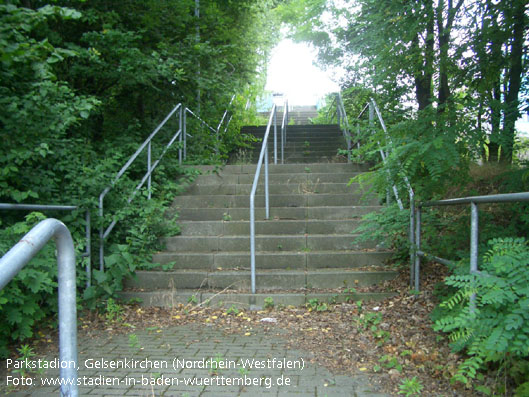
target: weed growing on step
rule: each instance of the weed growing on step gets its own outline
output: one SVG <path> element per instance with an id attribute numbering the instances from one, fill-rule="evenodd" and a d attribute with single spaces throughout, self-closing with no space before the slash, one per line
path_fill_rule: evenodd
<path id="1" fill-rule="evenodd" d="M 402 372 L 403 368 L 398 359 L 398 357 L 390 355 L 383 355 L 379 360 L 379 362 L 383 368 L 385 368 L 389 370 L 391 369 L 395 369 L 400 372 Z"/>
<path id="2" fill-rule="evenodd" d="M 320 302 L 318 298 L 311 298 L 313 299 L 309 299 L 308 303 L 305 305 L 312 311 L 316 311 L 321 312 L 329 310 L 328 304 L 324 302 Z"/>
<path id="3" fill-rule="evenodd" d="M 232 219 L 231 215 L 230 214 L 225 212 L 224 214 L 223 212 L 223 215 L 222 220 L 225 221 L 231 221 Z"/>
<path id="4" fill-rule="evenodd" d="M 19 355 L 17 360 L 23 363 L 33 360 L 36 355 L 34 352 L 33 348 L 28 345 L 27 343 L 16 349 Z M 13 373 L 19 373 L 21 377 L 25 378 L 34 374 L 38 375 L 42 375 L 45 370 L 45 365 L 39 366 L 33 370 L 29 368 L 24 365 L 21 366 L 23 367 L 13 370 Z"/>
<path id="5" fill-rule="evenodd" d="M 109 298 L 107 301 L 105 311 L 105 318 L 107 322 L 107 323 L 111 323 L 120 322 L 123 320 L 123 307 L 112 298 Z"/>
<path id="6" fill-rule="evenodd" d="M 233 164 L 239 165 L 243 165 L 252 164 L 253 157 L 253 153 L 249 150 L 244 148 L 240 148 L 237 152 L 235 156 L 235 160 Z"/>
<path id="7" fill-rule="evenodd" d="M 198 302 L 198 300 L 196 294 L 194 294 L 190 296 L 187 301 L 189 305 L 190 304 L 197 304 Z"/>
<path id="8" fill-rule="evenodd" d="M 128 339 L 129 343 L 129 347 L 130 347 L 133 349 L 139 349 L 140 347 L 138 337 L 136 334 L 132 333 L 133 334 L 129 334 Z"/>
<path id="9" fill-rule="evenodd" d="M 401 383 L 399 387 L 399 391 L 398 394 L 402 394 L 408 397 L 420 396 L 423 388 L 423 386 L 419 380 L 416 378 L 418 377 L 414 377 L 410 379 L 404 379 Z"/>
<path id="10" fill-rule="evenodd" d="M 382 321 L 382 315 L 379 313 L 373 312 L 369 312 L 364 314 L 360 314 L 359 318 L 356 321 L 358 326 L 364 330 L 371 328 L 372 330 L 376 329 L 377 325 Z"/>
<path id="11" fill-rule="evenodd" d="M 390 334 L 387 330 L 377 329 L 372 331 L 373 337 L 377 340 L 377 344 L 378 346 L 382 346 L 387 343 L 390 339 Z"/>
<path id="12" fill-rule="evenodd" d="M 345 288 L 343 292 L 341 293 L 344 295 L 346 303 L 347 302 L 353 302 L 355 297 L 357 293 L 357 290 L 354 288 Z"/>
<path id="13" fill-rule="evenodd" d="M 359 315 L 362 314 L 363 310 L 363 302 L 362 300 L 358 300 L 356 303 L 356 305 L 357 311 Z"/>
<path id="14" fill-rule="evenodd" d="M 268 297 L 264 298 L 264 309 L 268 310 L 272 310 L 274 307 L 274 301 L 272 297 Z"/>
<path id="15" fill-rule="evenodd" d="M 220 369 L 221 364 L 223 361 L 223 355 L 219 353 L 218 352 L 214 358 L 212 358 L 212 368 L 210 368 L 210 374 L 216 376 L 222 375 L 221 374 L 221 367 Z"/>
<path id="16" fill-rule="evenodd" d="M 239 313 L 239 309 L 234 305 L 230 305 L 232 306 L 226 310 L 226 314 L 228 315 L 232 314 L 237 315 Z"/>

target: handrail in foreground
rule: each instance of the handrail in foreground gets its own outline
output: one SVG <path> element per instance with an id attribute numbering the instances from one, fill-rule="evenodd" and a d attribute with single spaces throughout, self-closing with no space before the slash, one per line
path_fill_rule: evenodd
<path id="1" fill-rule="evenodd" d="M 42 221 L 34 227 L 14 246 L 0 259 L 0 291 L 29 262 L 31 258 L 37 254 L 51 238 L 55 239 L 57 248 L 58 278 L 59 334 L 59 351 L 61 386 L 60 396 L 78 397 L 77 372 L 78 365 L 77 345 L 76 281 L 75 252 L 72 237 L 67 227 L 60 221 L 50 218 Z"/>
<path id="2" fill-rule="evenodd" d="M 419 278 L 421 257 L 429 257 L 443 264 L 451 264 L 452 262 L 446 259 L 437 257 L 421 251 L 421 215 L 423 207 L 444 206 L 455 205 L 470 204 L 471 208 L 470 257 L 470 273 L 478 272 L 478 251 L 479 229 L 479 223 L 478 204 L 529 201 L 529 192 L 518 193 L 500 194 L 459 198 L 434 201 L 417 203 L 415 212 L 416 212 L 415 218 L 416 222 L 415 227 L 414 282 L 415 290 L 419 291 L 420 276 Z"/>
<path id="3" fill-rule="evenodd" d="M 0 203 L 0 210 L 14 210 L 37 211 L 72 211 L 80 208 L 78 206 L 56 205 L 23 204 Z M 86 243 L 85 252 L 80 256 L 88 258 L 86 268 L 86 273 L 87 279 L 86 286 L 91 287 L 91 218 L 90 211 L 86 209 L 85 218 L 85 233 Z"/>
<path id="4" fill-rule="evenodd" d="M 264 161 L 265 177 L 264 185 L 265 191 L 265 218 L 269 220 L 269 205 L 268 160 L 268 140 L 271 127 L 273 122 L 274 128 L 274 163 L 277 164 L 277 106 L 274 104 L 270 113 L 269 120 L 263 138 L 259 159 L 256 166 L 256 172 L 254 178 L 250 195 L 250 245 L 251 267 L 251 291 L 254 295 L 256 291 L 255 261 L 255 196 L 262 166 Z M 284 142 L 286 142 L 286 130 L 288 123 L 288 103 L 286 100 L 284 106 L 283 120 L 281 130 L 281 158 L 284 159 Z"/>

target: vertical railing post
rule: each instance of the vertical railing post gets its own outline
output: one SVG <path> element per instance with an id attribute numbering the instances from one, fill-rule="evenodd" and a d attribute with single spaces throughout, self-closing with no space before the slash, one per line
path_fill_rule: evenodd
<path id="1" fill-rule="evenodd" d="M 183 146 L 184 144 L 183 151 L 183 156 L 184 160 L 186 160 L 187 154 L 187 148 L 186 144 L 187 134 L 187 114 L 186 109 L 182 104 L 183 110 Z"/>
<path id="2" fill-rule="evenodd" d="M 102 194 L 108 190 L 108 188 L 99 196 L 99 216 L 100 220 L 99 235 L 99 270 L 104 272 L 104 206 L 104 194 Z"/>
<path id="3" fill-rule="evenodd" d="M 479 216 L 477 204 L 471 201 L 471 228 L 470 251 L 470 274 L 475 274 L 478 270 L 478 251 L 479 229 Z M 472 294 L 470 298 L 470 310 L 473 312 L 475 309 L 475 301 L 476 295 Z"/>
<path id="4" fill-rule="evenodd" d="M 183 135 L 184 133 L 182 129 L 182 106 L 180 106 L 179 113 L 178 118 L 179 116 L 179 129 L 180 133 L 179 140 L 179 149 L 178 151 L 179 165 L 182 165 L 182 151 Z"/>
<path id="5" fill-rule="evenodd" d="M 254 196 L 252 193 L 250 196 L 250 239 L 251 261 L 251 291 L 254 295 L 256 291 L 255 270 L 255 209 Z"/>
<path id="6" fill-rule="evenodd" d="M 356 135 L 357 147 L 360 148 L 360 125 L 358 122 L 356 125 L 357 129 L 356 127 L 357 132 L 356 130 Z"/>
<path id="7" fill-rule="evenodd" d="M 416 250 L 415 237 L 415 202 L 414 197 L 410 194 L 410 226 L 409 230 L 410 250 L 410 288 L 414 287 L 413 286 L 414 276 L 414 270 Z"/>
<path id="8" fill-rule="evenodd" d="M 421 209 L 420 204 L 417 207 L 415 221 L 415 243 L 416 247 L 415 256 L 415 261 L 414 278 L 415 290 L 418 291 L 420 290 L 420 267 L 421 261 L 420 257 L 419 252 L 421 248 Z"/>
<path id="9" fill-rule="evenodd" d="M 151 142 L 150 140 L 148 144 L 147 155 L 147 164 L 148 180 L 147 184 L 148 196 L 149 201 L 151 198 L 151 163 L 152 159 L 151 158 L 152 154 L 151 147 Z"/>
<path id="10" fill-rule="evenodd" d="M 341 110 L 339 100 L 339 94 L 337 94 L 336 97 L 336 113 L 337 123 L 340 129 L 341 129 Z"/>
<path id="11" fill-rule="evenodd" d="M 89 210 L 87 210 L 85 216 L 85 226 L 86 246 L 86 250 L 87 264 L 86 266 L 87 280 L 86 284 L 89 288 L 91 285 L 91 230 L 91 215 Z"/>
<path id="12" fill-rule="evenodd" d="M 59 346 L 59 354 L 61 363 L 69 363 L 66 367 L 60 369 L 60 378 L 66 380 L 72 380 L 72 385 L 62 384 L 60 392 L 62 396 L 78 397 L 77 372 L 78 359 L 77 348 L 77 316 L 76 293 L 76 277 L 75 254 L 72 237 L 66 226 L 61 224 L 62 231 L 58 231 L 56 234 L 58 273 L 58 304 Z"/>
<path id="13" fill-rule="evenodd" d="M 290 109 L 288 107 L 288 100 L 287 102 L 287 121 L 285 125 L 285 146 L 287 143 L 287 138 L 288 128 L 288 124 L 290 121 Z"/>
<path id="14" fill-rule="evenodd" d="M 216 132 L 216 136 L 215 151 L 218 156 L 219 153 L 219 148 L 220 144 L 219 137 L 219 129 L 217 129 Z"/>
<path id="15" fill-rule="evenodd" d="M 264 158 L 265 166 L 265 201 L 266 215 L 266 219 L 269 219 L 269 178 L 268 171 L 269 173 L 268 164 L 268 141 L 265 146 L 265 154 Z"/>
<path id="16" fill-rule="evenodd" d="M 352 148 L 351 137 L 349 133 L 347 133 L 346 138 L 347 144 L 347 148 L 348 156 L 347 154 L 348 162 L 349 163 L 351 163 L 351 150 Z"/>
<path id="17" fill-rule="evenodd" d="M 275 108 L 274 115 L 274 164 L 277 164 L 277 108 Z"/>
<path id="18" fill-rule="evenodd" d="M 282 124 L 281 129 L 281 164 L 284 164 L 284 137 L 286 126 L 285 124 Z"/>

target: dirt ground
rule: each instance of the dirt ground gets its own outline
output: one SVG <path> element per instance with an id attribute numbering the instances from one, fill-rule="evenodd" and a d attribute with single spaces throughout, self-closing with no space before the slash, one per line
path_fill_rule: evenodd
<path id="1" fill-rule="evenodd" d="M 421 396 L 477 396 L 477 392 L 466 389 L 461 385 L 452 385 L 450 380 L 462 358 L 450 351 L 446 338 L 433 331 L 430 314 L 437 303 L 432 291 L 435 284 L 445 277 L 445 268 L 438 264 L 430 264 L 422 272 L 422 293 L 411 294 L 408 287 L 409 275 L 404 271 L 397 279 L 377 288 L 384 290 L 398 291 L 396 295 L 383 301 L 352 301 L 335 304 L 315 303 L 306 307 L 275 307 L 259 311 L 249 311 L 234 307 L 230 309 L 215 309 L 192 305 L 181 305 L 172 309 L 144 308 L 137 305 L 118 305 L 110 315 L 92 311 L 86 311 L 79 314 L 79 334 L 88 336 L 105 333 L 129 333 L 133 330 L 151 327 L 165 327 L 191 323 L 202 323 L 218 327 L 227 333 L 252 333 L 257 327 L 274 337 L 283 338 L 294 348 L 308 351 L 313 354 L 313 361 L 338 374 L 365 373 L 385 392 L 392 395 L 398 395 L 404 381 L 415 379 L 414 383 L 422 385 Z M 56 349 L 56 332 L 39 331 L 39 337 L 32 343 L 38 355 Z M 262 322 L 263 318 L 272 318 L 274 322 Z"/>

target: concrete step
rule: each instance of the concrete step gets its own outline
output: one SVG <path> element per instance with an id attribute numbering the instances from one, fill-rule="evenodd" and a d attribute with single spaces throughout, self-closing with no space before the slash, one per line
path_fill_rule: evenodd
<path id="1" fill-rule="evenodd" d="M 337 144 L 330 144 L 323 146 L 319 146 L 307 147 L 303 145 L 290 145 L 284 148 L 284 155 L 289 154 L 309 154 L 332 153 L 336 154 L 337 150 L 346 149 L 346 145 L 342 143 Z M 278 158 L 280 155 L 280 147 L 278 150 Z M 273 153 L 271 151 L 271 156 Z"/>
<path id="2" fill-rule="evenodd" d="M 340 207 L 332 207 L 327 206 L 323 207 L 270 207 L 270 219 L 289 219 L 293 220 L 314 219 L 322 219 L 326 220 L 337 219 L 351 219 L 358 218 L 371 212 L 379 210 L 381 206 L 362 206 Z M 183 208 L 178 210 L 178 216 L 180 220 L 185 220 L 204 221 L 208 220 L 213 221 L 249 220 L 250 214 L 248 201 L 248 208 Z M 255 219 L 264 220 L 266 215 L 264 208 L 255 208 Z M 172 216 L 171 211 L 167 211 L 167 216 Z M 173 214 L 176 209 L 172 208 Z"/>
<path id="3" fill-rule="evenodd" d="M 317 125 L 310 125 L 306 126 L 296 126 L 295 128 L 291 128 L 291 126 L 288 126 L 286 131 L 287 137 L 296 136 L 326 135 L 335 136 L 343 136 L 341 130 L 337 128 L 327 128 Z M 261 129 L 257 129 L 245 132 L 250 135 L 261 137 L 265 135 L 265 128 Z M 274 136 L 274 130 L 273 125 L 270 130 L 270 136 Z M 279 126 L 277 130 L 278 137 L 281 133 L 281 129 Z"/>
<path id="4" fill-rule="evenodd" d="M 359 235 L 348 234 L 324 235 L 304 235 L 300 234 L 290 235 L 265 235 L 261 234 L 256 236 L 256 251 L 273 251 L 277 252 L 298 251 L 312 251 L 323 250 L 327 251 L 342 250 L 350 250 L 373 249 L 377 246 L 375 242 L 354 243 L 354 239 Z M 204 236 L 182 236 L 166 237 L 162 239 L 165 247 L 165 252 L 201 252 L 208 253 L 215 252 L 246 251 L 250 251 L 250 239 L 248 235 L 231 236 L 219 235 L 206 235 Z"/>
<path id="5" fill-rule="evenodd" d="M 338 150 L 343 149 L 343 147 L 336 147 L 330 150 L 305 150 L 301 149 L 298 151 L 287 151 L 283 154 L 285 159 L 289 159 L 293 157 L 298 157 L 307 160 L 313 159 L 313 163 L 320 158 L 325 157 L 336 157 L 338 154 Z M 280 158 L 280 152 L 278 152 L 278 162 Z M 271 158 L 272 162 L 274 160 L 273 155 Z"/>
<path id="6" fill-rule="evenodd" d="M 339 193 L 327 194 L 320 193 L 316 194 L 269 194 L 269 205 L 272 207 L 310 207 L 333 206 L 352 206 L 361 204 L 372 205 L 378 205 L 378 198 L 374 197 L 368 198 L 363 198 L 361 194 L 337 194 Z M 173 207 L 186 208 L 249 208 L 249 195 L 186 195 L 184 196 L 177 196 L 173 201 Z M 256 207 L 265 207 L 265 195 L 255 195 L 255 203 Z"/>
<path id="7" fill-rule="evenodd" d="M 345 146 L 341 147 L 337 147 L 332 150 L 326 151 L 317 151 L 319 152 L 301 150 L 297 151 L 285 151 L 283 155 L 283 165 L 298 164 L 308 164 L 317 162 L 322 164 L 335 163 L 347 163 L 347 158 L 346 154 L 341 154 L 340 150 L 344 150 Z M 250 157 L 247 159 L 247 163 L 256 164 L 259 159 L 258 153 L 254 155 L 250 153 Z M 271 164 L 275 163 L 275 157 L 271 154 L 269 158 L 269 163 Z M 277 164 L 281 164 L 281 154 L 278 150 Z M 333 161 L 329 161 L 329 159 L 334 159 Z"/>
<path id="8" fill-rule="evenodd" d="M 330 144 L 323 147 L 313 146 L 308 148 L 303 145 L 289 145 L 283 149 L 283 157 L 296 154 L 297 155 L 307 155 L 311 154 L 314 156 L 319 155 L 336 154 L 340 150 L 345 150 L 348 146 L 344 143 L 339 143 L 335 144 Z M 245 149 L 245 157 L 258 160 L 261 152 L 261 147 L 257 147 L 253 148 L 249 148 Z M 269 163 L 273 165 L 274 155 L 273 147 L 269 147 Z M 281 157 L 281 147 L 279 146 L 277 150 L 277 156 L 279 160 Z M 316 159 L 313 163 L 319 163 Z"/>
<path id="9" fill-rule="evenodd" d="M 294 164 L 298 164 L 311 163 L 317 160 L 323 163 L 347 163 L 347 157 L 339 155 L 334 155 L 328 154 L 330 155 L 318 157 L 314 156 L 289 156 L 284 158 L 284 163 Z"/>
<path id="10" fill-rule="evenodd" d="M 296 251 L 279 252 L 276 248 L 276 252 L 266 251 L 256 252 L 256 269 L 301 269 L 346 268 L 355 268 L 367 266 L 382 266 L 391 256 L 391 252 L 363 251 Z M 229 252 L 219 251 L 210 253 L 198 252 L 161 252 L 153 255 L 153 262 L 163 265 L 175 262 L 172 269 L 199 269 L 213 271 L 220 269 L 250 269 L 250 253 L 246 251 L 235 251 Z"/>
<path id="11" fill-rule="evenodd" d="M 244 292 L 231 291 L 222 293 L 214 292 L 204 292 L 200 290 L 180 289 L 163 289 L 151 291 L 123 291 L 119 293 L 120 298 L 125 301 L 139 298 L 141 307 L 153 307 L 175 308 L 178 304 L 191 305 L 200 304 L 207 307 L 218 307 L 229 308 L 233 305 L 240 309 L 257 308 L 265 308 L 265 299 L 272 299 L 274 306 L 278 307 L 291 305 L 296 306 L 303 306 L 317 298 L 319 302 L 332 303 L 351 302 L 371 300 L 382 300 L 396 295 L 390 292 L 359 292 L 353 293 L 343 287 L 342 290 L 299 290 L 299 292 L 284 292 L 274 291 L 253 294 Z"/>
<path id="12" fill-rule="evenodd" d="M 269 235 L 273 234 L 278 235 L 307 234 L 345 234 L 353 232 L 360 224 L 360 219 L 341 219 L 339 220 L 268 220 L 263 221 L 257 220 L 255 224 L 256 231 L 256 235 Z M 249 221 L 235 221 L 180 221 L 181 236 L 213 236 L 217 235 L 232 236 L 244 235 L 249 236 L 250 230 L 250 226 Z"/>
<path id="13" fill-rule="evenodd" d="M 340 130 L 337 124 L 310 124 L 308 125 L 290 125 L 286 127 L 289 132 L 308 131 L 340 131 Z M 266 126 L 243 126 L 241 129 L 241 133 L 249 134 L 250 133 L 262 133 L 266 130 Z M 280 126 L 277 127 L 280 129 Z M 272 127 L 273 130 L 273 124 Z"/>
<path id="14" fill-rule="evenodd" d="M 256 285 L 258 290 L 288 290 L 304 288 L 326 288 L 355 287 L 370 286 L 385 280 L 390 280 L 396 277 L 397 273 L 393 271 L 345 271 L 341 270 L 313 271 L 280 270 L 269 271 L 257 270 L 256 275 Z M 135 278 L 125 280 L 125 288 L 132 289 L 164 290 L 169 289 L 222 289 L 249 290 L 251 286 L 250 271 L 217 271 L 213 272 L 203 271 L 138 271 Z"/>
<path id="15" fill-rule="evenodd" d="M 346 164 L 345 156 L 337 155 L 338 149 L 347 147 L 338 126 L 310 126 L 288 126 L 287 139 L 284 155 L 286 164 L 273 165 L 273 134 L 269 138 L 269 152 L 270 220 L 264 220 L 264 170 L 262 170 L 256 197 L 256 284 L 258 290 L 274 293 L 278 300 L 296 304 L 305 304 L 310 299 L 337 299 L 322 290 L 371 285 L 394 278 L 397 273 L 381 270 L 392 253 L 378 249 L 374 242 L 355 244 L 353 232 L 361 222 L 361 216 L 381 208 L 376 197 L 363 199 L 358 184 L 347 185 L 353 177 L 369 170 L 371 166 L 363 164 Z M 249 305 L 263 302 L 264 298 L 249 294 L 250 280 L 249 196 L 256 171 L 255 164 L 218 166 L 195 166 L 199 173 L 188 190 L 176 198 L 167 216 L 177 213 L 182 235 L 164 238 L 165 250 L 154 255 L 153 262 L 159 264 L 158 270 L 139 271 L 135 280 L 126 280 L 125 287 L 136 291 L 125 291 L 122 296 L 145 297 L 149 305 L 171 306 L 177 301 L 185 302 L 193 296 L 195 301 L 224 305 L 226 300 Z M 256 161 L 260 152 L 261 142 L 255 142 L 245 153 L 245 162 Z M 244 127 L 243 132 L 262 138 L 265 128 Z M 288 289 L 287 295 L 279 292 Z M 309 289 L 316 289 L 311 296 Z M 382 297 L 374 293 L 373 298 Z"/>
<path id="16" fill-rule="evenodd" d="M 292 164 L 269 164 L 269 174 L 294 174 L 299 173 L 303 174 L 308 173 L 349 173 L 366 172 L 370 170 L 370 166 L 365 164 L 359 164 L 355 163 L 349 164 L 328 164 L 315 163 L 304 165 Z M 196 169 L 203 173 L 212 173 L 221 175 L 221 176 L 229 174 L 250 174 L 254 175 L 256 171 L 256 165 L 250 164 L 246 165 L 225 165 L 221 167 L 217 166 L 207 165 L 192 166 Z"/>
<path id="17" fill-rule="evenodd" d="M 289 174 L 285 173 L 269 174 L 269 184 L 292 184 L 315 183 L 343 183 L 347 184 L 353 177 L 360 174 L 359 172 L 351 172 L 321 173 L 313 172 L 309 164 L 306 164 L 307 172 L 303 174 L 299 173 Z M 228 174 L 224 175 L 209 174 L 196 176 L 195 185 L 208 185 L 231 184 L 253 184 L 255 174 Z M 262 169 L 260 175 L 260 184 L 264 179 L 264 169 Z"/>
<path id="18" fill-rule="evenodd" d="M 357 182 L 350 185 L 343 183 L 314 183 L 310 184 L 269 184 L 269 194 L 283 195 L 286 194 L 360 194 L 364 191 Z M 248 198 L 252 188 L 252 184 L 225 184 L 221 185 L 193 185 L 183 194 L 188 195 L 244 195 Z M 256 191 L 257 195 L 264 194 L 264 188 L 263 184 L 259 184 Z"/>
<path id="19" fill-rule="evenodd" d="M 316 149 L 322 150 L 328 147 L 343 146 L 347 144 L 346 140 L 341 136 L 324 136 L 320 137 L 313 137 L 305 139 L 301 137 L 292 137 L 286 141 L 283 147 L 287 150 L 293 148 Z M 274 147 L 274 137 L 273 135 L 268 138 L 268 150 L 273 151 Z M 260 150 L 263 145 L 261 139 L 260 141 L 252 143 L 252 149 L 256 150 Z M 278 152 L 281 147 L 281 140 L 279 138 L 277 142 Z"/>

